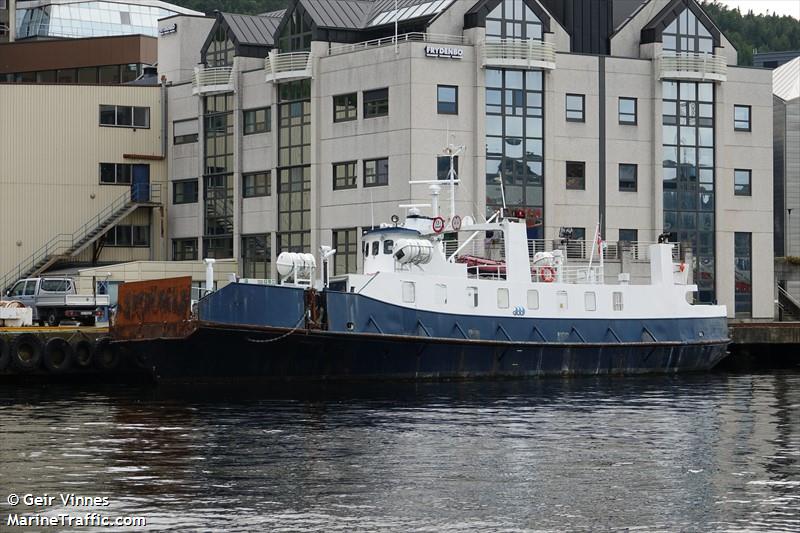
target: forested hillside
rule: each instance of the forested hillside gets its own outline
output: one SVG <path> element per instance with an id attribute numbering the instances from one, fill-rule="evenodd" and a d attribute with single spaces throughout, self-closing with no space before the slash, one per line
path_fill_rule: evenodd
<path id="1" fill-rule="evenodd" d="M 704 1 L 704 7 L 720 28 L 739 50 L 739 63 L 745 65 L 751 65 L 753 50 L 756 49 L 760 52 L 792 50 L 800 50 L 800 21 L 789 16 L 755 15 L 751 12 L 742 14 L 740 11 L 729 8 L 717 0 Z M 287 4 L 286 0 L 173 0 L 176 4 L 207 13 L 217 10 L 236 13 L 255 14 L 282 9 Z"/>

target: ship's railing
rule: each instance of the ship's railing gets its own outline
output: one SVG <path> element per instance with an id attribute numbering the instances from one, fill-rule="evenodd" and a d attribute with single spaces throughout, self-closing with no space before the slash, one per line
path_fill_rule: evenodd
<path id="1" fill-rule="evenodd" d="M 527 241 L 529 258 L 533 260 L 534 255 L 539 252 L 551 252 L 557 250 L 562 250 L 567 261 L 571 259 L 578 260 L 589 260 L 594 246 L 594 260 L 599 261 L 599 250 L 595 242 L 591 240 L 558 240 L 532 239 Z M 649 246 L 656 243 L 648 241 L 611 241 L 604 242 L 603 251 L 605 260 L 620 260 L 627 253 L 631 261 L 650 261 Z M 459 252 L 459 257 L 471 256 L 500 261 L 505 260 L 505 246 L 503 238 L 494 237 L 481 239 L 477 237 Z M 449 257 L 459 248 L 459 240 L 445 240 L 443 243 L 445 254 Z M 679 262 L 681 257 L 681 243 L 673 243 L 672 256 L 674 262 Z"/>
<path id="2" fill-rule="evenodd" d="M 430 33 L 412 32 L 404 34 L 377 39 L 351 44 L 333 46 L 329 48 L 328 55 L 336 55 L 354 52 L 368 49 L 394 45 L 395 43 L 412 42 L 420 42 L 441 44 L 462 45 L 466 45 L 470 44 L 467 38 L 458 35 L 436 34 Z"/>

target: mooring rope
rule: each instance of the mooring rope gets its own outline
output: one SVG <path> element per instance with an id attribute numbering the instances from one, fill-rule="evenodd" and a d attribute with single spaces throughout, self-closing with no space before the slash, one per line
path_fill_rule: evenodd
<path id="1" fill-rule="evenodd" d="M 305 312 L 301 317 L 297 324 L 289 331 L 275 338 L 271 339 L 259 339 L 247 338 L 246 341 L 254 343 L 268 343 L 275 342 L 287 337 L 297 331 L 302 323 L 306 317 Z"/>

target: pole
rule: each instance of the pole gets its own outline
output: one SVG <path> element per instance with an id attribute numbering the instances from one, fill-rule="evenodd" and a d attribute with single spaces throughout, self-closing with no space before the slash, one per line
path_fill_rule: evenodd
<path id="1" fill-rule="evenodd" d="M 399 54 L 398 31 L 398 20 L 399 16 L 398 9 L 398 0 L 395 0 L 394 5 L 394 14 L 395 18 L 394 25 L 394 31 L 395 51 L 395 55 Z"/>

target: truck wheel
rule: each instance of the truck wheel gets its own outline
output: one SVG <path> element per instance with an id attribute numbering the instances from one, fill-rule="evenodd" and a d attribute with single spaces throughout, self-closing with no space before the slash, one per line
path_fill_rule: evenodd
<path id="1" fill-rule="evenodd" d="M 92 362 L 93 351 L 92 344 L 86 340 L 76 342 L 73 348 L 74 356 L 74 360 L 78 367 L 85 368 L 89 367 Z"/>
<path id="2" fill-rule="evenodd" d="M 55 327 L 59 326 L 60 320 L 55 310 L 48 310 L 46 313 L 46 321 L 48 326 Z"/>
<path id="3" fill-rule="evenodd" d="M 10 351 L 12 364 L 19 370 L 24 371 L 30 371 L 39 367 L 43 352 L 41 339 L 31 334 L 20 334 L 12 341 Z"/>
<path id="4" fill-rule="evenodd" d="M 10 360 L 9 349 L 8 343 L 2 338 L 0 338 L 0 371 L 5 370 L 8 365 Z"/>
<path id="5" fill-rule="evenodd" d="M 47 343 L 44 350 L 43 363 L 46 369 L 53 373 L 62 373 L 68 370 L 71 366 L 74 356 L 73 349 L 67 341 L 61 338 L 52 338 Z"/>

